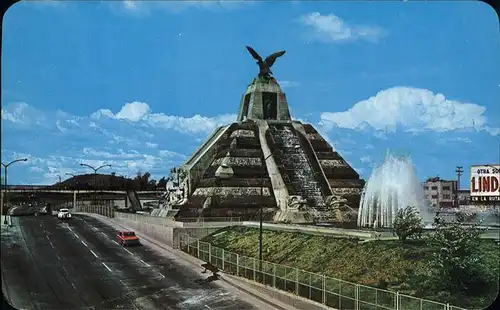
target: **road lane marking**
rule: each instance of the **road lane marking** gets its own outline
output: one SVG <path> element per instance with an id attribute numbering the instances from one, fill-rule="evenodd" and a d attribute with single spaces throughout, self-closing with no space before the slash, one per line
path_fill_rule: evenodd
<path id="1" fill-rule="evenodd" d="M 68 275 L 67 271 L 63 265 L 62 269 L 65 274 Z"/>
<path id="2" fill-rule="evenodd" d="M 55 248 L 52 242 L 50 240 L 49 242 L 50 246 L 53 248 Z"/>
<path id="3" fill-rule="evenodd" d="M 77 290 L 74 284 L 72 283 L 71 282 L 72 287 L 76 290 Z"/>
<path id="4" fill-rule="evenodd" d="M 47 234 L 46 237 L 49 241 L 50 243 L 50 239 Z"/>
<path id="5" fill-rule="evenodd" d="M 97 254 L 94 252 L 92 251 L 94 250 L 90 250 L 91 253 L 97 258 L 98 258 Z"/>
<path id="6" fill-rule="evenodd" d="M 56 253 L 56 257 L 59 261 L 60 259 L 60 258 Z"/>
<path id="7" fill-rule="evenodd" d="M 139 260 L 147 266 L 150 267 L 150 265 L 143 260 L 141 260 L 143 259 Z"/>
<path id="8" fill-rule="evenodd" d="M 103 232 L 99 232 L 102 234 L 106 237 L 108 236 Z"/>
<path id="9" fill-rule="evenodd" d="M 112 271 L 103 261 L 102 264 L 108 271 L 112 272 Z"/>
<path id="10" fill-rule="evenodd" d="M 79 239 L 79 236 L 77 234 L 73 233 L 75 237 Z"/>
<path id="11" fill-rule="evenodd" d="M 208 309 L 213 309 L 207 305 L 204 306 Z"/>
<path id="12" fill-rule="evenodd" d="M 88 246 L 82 239 L 81 242 L 84 246 L 88 247 Z"/>
<path id="13" fill-rule="evenodd" d="M 159 273 L 160 276 L 164 278 L 166 278 L 164 277 L 166 276 L 161 273 Z"/>
<path id="14" fill-rule="evenodd" d="M 131 255 L 133 255 L 133 253 L 128 250 L 124 248 L 123 249 Z"/>
<path id="15" fill-rule="evenodd" d="M 72 228 L 68 226 L 67 228 L 71 231 L 73 232 Z"/>

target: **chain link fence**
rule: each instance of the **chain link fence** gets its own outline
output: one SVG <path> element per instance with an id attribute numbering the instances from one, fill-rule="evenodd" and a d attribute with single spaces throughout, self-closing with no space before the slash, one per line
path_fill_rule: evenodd
<path id="1" fill-rule="evenodd" d="M 451 305 L 423 299 L 390 291 L 362 285 L 313 273 L 295 268 L 264 261 L 230 252 L 184 234 L 180 235 L 179 246 L 181 250 L 204 261 L 209 262 L 227 273 L 255 281 L 323 304 L 336 309 L 373 310 L 464 310 L 464 308 L 456 307 Z"/>

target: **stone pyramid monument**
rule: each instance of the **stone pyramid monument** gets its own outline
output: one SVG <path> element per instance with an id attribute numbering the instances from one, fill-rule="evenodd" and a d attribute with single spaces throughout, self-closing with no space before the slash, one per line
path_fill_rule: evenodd
<path id="1" fill-rule="evenodd" d="M 259 66 L 259 74 L 247 88 L 242 97 L 236 122 L 216 129 L 182 167 L 186 174 L 184 183 L 185 195 L 182 204 L 177 206 L 176 219 L 206 217 L 239 217 L 243 220 L 258 220 L 261 206 L 263 208 L 265 221 L 305 223 L 325 220 L 325 208 L 329 199 L 341 197 L 347 199 L 349 206 L 355 209 L 359 206 L 360 196 L 364 183 L 360 176 L 323 137 L 311 125 L 292 120 L 285 94 L 272 74 L 270 68 L 277 58 L 283 55 L 284 51 L 272 54 L 264 60 L 251 48 L 247 47 Z"/>

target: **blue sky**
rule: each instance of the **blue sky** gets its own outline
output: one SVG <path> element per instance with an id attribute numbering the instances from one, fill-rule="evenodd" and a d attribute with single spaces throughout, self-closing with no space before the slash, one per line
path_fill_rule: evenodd
<path id="1" fill-rule="evenodd" d="M 171 167 L 182 164 L 216 126 L 234 122 L 242 93 L 257 71 L 257 66 L 244 47 L 250 45 L 264 55 L 284 49 L 288 52 L 276 62 L 272 69 L 286 93 L 294 117 L 313 124 L 365 179 L 389 149 L 400 154 L 409 154 L 421 179 L 432 176 L 455 178 L 455 165 L 464 166 L 468 180 L 468 166 L 475 164 L 492 164 L 500 162 L 500 41 L 498 19 L 492 8 L 480 2 L 452 1 L 436 2 L 298 2 L 159 2 L 109 1 L 71 2 L 40 1 L 19 3 L 9 9 L 3 20 L 2 70 L 2 162 L 25 156 L 30 160 L 9 167 L 9 184 L 49 184 L 68 173 L 82 173 L 81 161 L 92 165 L 111 164 L 117 174 L 132 176 L 138 171 L 150 171 L 157 178 L 167 174 Z"/>

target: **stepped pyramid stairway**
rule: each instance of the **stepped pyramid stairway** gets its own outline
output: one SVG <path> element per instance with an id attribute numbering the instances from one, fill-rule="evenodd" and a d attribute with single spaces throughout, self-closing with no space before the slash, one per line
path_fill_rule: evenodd
<path id="1" fill-rule="evenodd" d="M 300 196 L 307 201 L 307 203 L 312 209 L 313 213 L 318 213 L 316 211 L 323 211 L 325 206 L 325 200 L 316 177 L 315 173 L 303 148 L 291 124 L 270 124 L 269 129 L 275 144 L 276 150 L 274 154 L 275 158 L 282 170 L 282 175 L 288 190 L 290 196 Z"/>

